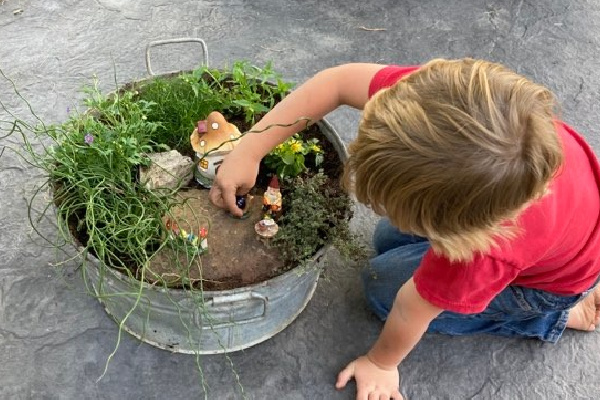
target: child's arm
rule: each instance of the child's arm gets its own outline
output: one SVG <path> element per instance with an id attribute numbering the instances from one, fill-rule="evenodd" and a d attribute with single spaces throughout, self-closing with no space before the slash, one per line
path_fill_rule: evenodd
<path id="1" fill-rule="evenodd" d="M 347 105 L 362 109 L 367 101 L 369 84 L 375 73 L 385 66 L 376 64 L 346 64 L 319 72 L 280 102 L 255 125 L 251 130 L 261 130 L 271 124 L 290 124 L 302 117 L 307 117 L 316 122 L 341 105 Z M 210 200 L 218 206 L 229 210 L 232 214 L 241 216 L 242 212 L 235 204 L 235 194 L 246 194 L 254 185 L 260 160 L 276 146 L 306 126 L 306 121 L 301 121 L 290 127 L 274 127 L 264 132 L 246 134 L 237 146 L 225 159 L 218 172 L 210 193 Z"/>
<path id="2" fill-rule="evenodd" d="M 356 381 L 357 385 L 357 400 L 367 400 L 367 398 L 387 398 L 400 399 L 398 366 L 401 362 L 419 341 L 433 319 L 439 315 L 443 310 L 434 306 L 420 296 L 411 278 L 398 292 L 393 307 L 389 314 L 383 330 L 375 344 L 368 353 L 349 364 L 338 376 L 336 387 L 342 389 L 353 376 Z"/>

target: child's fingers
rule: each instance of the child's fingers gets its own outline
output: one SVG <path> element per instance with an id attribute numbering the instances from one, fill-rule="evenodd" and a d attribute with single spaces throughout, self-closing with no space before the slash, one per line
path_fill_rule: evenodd
<path id="1" fill-rule="evenodd" d="M 336 385 L 336 389 L 340 389 L 344 388 L 349 381 L 349 380 L 353 378 L 354 374 L 354 362 L 353 362 L 349 364 L 338 374 Z"/>
<path id="2" fill-rule="evenodd" d="M 222 190 L 222 196 L 226 209 L 233 215 L 239 217 L 243 216 L 243 211 L 237 206 L 236 201 L 236 192 L 235 188 L 226 188 Z"/>
<path id="3" fill-rule="evenodd" d="M 224 204 L 222 195 L 222 191 L 220 185 L 217 180 L 215 180 L 212 187 L 210 189 L 209 194 L 209 198 L 212 203 L 216 206 L 220 208 L 224 208 Z"/>
<path id="4" fill-rule="evenodd" d="M 234 215 L 239 217 L 243 215 L 243 212 L 237 207 L 235 198 L 236 190 L 234 187 L 223 185 L 219 182 L 215 181 L 210 191 L 209 196 L 212 203 L 219 207 L 227 210 Z"/>

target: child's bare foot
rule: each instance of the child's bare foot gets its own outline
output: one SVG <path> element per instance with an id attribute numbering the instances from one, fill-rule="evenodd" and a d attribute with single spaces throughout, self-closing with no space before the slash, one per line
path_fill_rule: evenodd
<path id="1" fill-rule="evenodd" d="M 594 290 L 574 307 L 570 310 L 567 323 L 567 328 L 585 331 L 593 331 L 600 322 L 600 284 Z"/>

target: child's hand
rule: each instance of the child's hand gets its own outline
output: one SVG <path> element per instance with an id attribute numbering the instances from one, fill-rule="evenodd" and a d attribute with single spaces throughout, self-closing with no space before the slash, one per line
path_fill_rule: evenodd
<path id="1" fill-rule="evenodd" d="M 241 217 L 244 213 L 236 204 L 236 195 L 245 195 L 254 186 L 259 166 L 259 161 L 255 161 L 252 157 L 237 154 L 235 150 L 228 154 L 225 158 L 218 170 L 217 176 L 213 182 L 209 196 L 212 203 L 221 208 L 225 209 L 235 216 Z"/>
<path id="2" fill-rule="evenodd" d="M 397 368 L 389 369 L 384 369 L 371 362 L 367 356 L 362 356 L 349 364 L 339 373 L 336 384 L 336 389 L 343 389 L 351 378 L 356 379 L 357 393 L 356 400 L 384 399 L 403 400 L 403 398 L 399 391 L 399 374 Z"/>
<path id="3" fill-rule="evenodd" d="M 322 71 L 287 96 L 262 118 L 244 137 L 231 153 L 227 155 L 219 169 L 211 189 L 210 198 L 215 205 L 227 210 L 236 216 L 242 216 L 243 212 L 235 205 L 235 195 L 244 195 L 254 186 L 260 160 L 276 146 L 306 127 L 306 118 L 313 122 L 319 120 L 342 104 L 362 109 L 368 100 L 368 88 L 373 77 L 384 65 L 359 63 L 339 66 Z M 280 124 L 290 124 L 297 120 L 295 124 L 285 127 L 272 127 L 266 131 L 268 126 Z"/>

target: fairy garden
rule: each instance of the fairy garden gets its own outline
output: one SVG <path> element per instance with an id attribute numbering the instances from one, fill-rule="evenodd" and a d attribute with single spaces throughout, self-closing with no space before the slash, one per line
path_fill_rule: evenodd
<path id="1" fill-rule="evenodd" d="M 244 209 L 244 216 L 238 219 L 211 204 L 208 197 L 209 189 L 222 160 L 261 117 L 292 89 L 269 65 L 259 68 L 244 62 L 235 62 L 231 68 L 219 69 L 201 68 L 188 72 L 156 77 L 128 84 L 109 94 L 102 94 L 96 81 L 85 89 L 84 110 L 71 112 L 65 123 L 52 126 L 39 125 L 34 128 L 36 135 L 52 141 L 32 162 L 47 172 L 48 182 L 64 239 L 74 238 L 79 247 L 107 266 L 135 279 L 163 287 L 220 290 L 236 288 L 266 280 L 304 263 L 319 249 L 333 241 L 348 247 L 351 237 L 348 225 L 350 202 L 340 186 L 339 177 L 342 170 L 342 160 L 335 147 L 321 131 L 321 124 L 306 124 L 306 129 L 275 148 L 261 163 L 256 186 L 245 196 L 237 197 L 238 205 Z"/>
<path id="2" fill-rule="evenodd" d="M 231 67 L 218 69 L 202 67 L 186 72 L 165 74 L 126 84 L 103 94 L 96 79 L 84 89 L 83 105 L 72 110 L 65 122 L 49 126 L 30 109 L 33 123 L 19 118 L 0 102 L 0 107 L 15 119 L 2 122 L 2 138 L 19 136 L 21 146 L 12 149 L 32 166 L 41 169 L 46 179 L 29 200 L 29 207 L 38 200 L 49 199 L 40 214 L 31 218 L 32 228 L 45 214 L 57 219 L 58 239 L 45 237 L 54 248 L 74 248 L 81 257 L 84 280 L 92 296 L 97 297 L 119 326 L 119 339 L 105 366 L 118 349 L 123 330 L 153 345 L 173 351 L 198 354 L 213 354 L 238 350 L 260 342 L 283 329 L 301 312 L 314 292 L 321 267 L 318 261 L 330 243 L 346 256 L 360 257 L 365 253 L 349 229 L 351 202 L 340 186 L 346 149 L 328 122 L 303 120 L 306 128 L 274 148 L 261 162 L 254 189 L 235 200 L 244 213 L 239 219 L 209 202 L 209 190 L 224 158 L 254 125 L 292 89 L 268 64 L 261 69 L 246 62 L 235 62 Z M 16 95 L 29 106 L 14 84 L 1 70 L 2 76 L 12 84 Z M 300 121 L 283 121 L 274 125 L 289 126 Z"/>

